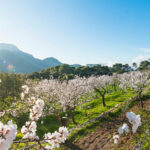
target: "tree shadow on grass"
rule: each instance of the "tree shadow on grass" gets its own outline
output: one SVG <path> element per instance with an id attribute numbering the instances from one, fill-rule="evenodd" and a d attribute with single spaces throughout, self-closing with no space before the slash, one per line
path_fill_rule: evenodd
<path id="1" fill-rule="evenodd" d="M 74 144 L 70 142 L 66 142 L 64 145 L 71 150 L 83 150 L 83 149 Z"/>

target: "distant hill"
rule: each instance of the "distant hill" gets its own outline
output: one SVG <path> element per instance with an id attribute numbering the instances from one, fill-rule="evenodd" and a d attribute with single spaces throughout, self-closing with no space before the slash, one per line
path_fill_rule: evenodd
<path id="1" fill-rule="evenodd" d="M 109 67 L 103 65 L 97 64 L 88 64 L 84 66 L 83 66 L 79 64 L 66 65 L 61 62 L 55 58 L 51 57 L 50 57 L 43 59 L 44 60 L 36 58 L 30 54 L 24 52 L 19 49 L 14 45 L 10 44 L 0 43 L 0 72 L 4 71 L 6 72 L 25 73 L 29 73 L 29 74 L 34 72 L 37 76 L 37 72 L 39 73 L 39 77 L 43 77 L 43 79 L 46 73 L 46 78 L 50 74 L 57 77 L 58 76 L 61 74 L 65 75 L 66 73 L 71 78 L 72 74 L 83 76 L 83 75 L 88 76 L 92 74 L 98 75 L 101 74 L 110 74 L 110 72 L 117 72 L 119 69 L 119 73 L 120 73 L 124 72 L 125 68 L 128 72 L 129 68 L 131 71 L 131 67 L 126 64 L 126 65 L 119 64 L 113 65 L 113 68 L 109 70 Z M 52 74 L 56 73 L 55 74 L 55 75 Z"/>
<path id="2" fill-rule="evenodd" d="M 41 61 L 48 67 L 51 67 L 61 65 L 63 64 L 55 58 L 51 57 L 49 57 Z"/>
<path id="3" fill-rule="evenodd" d="M 93 67 L 101 64 L 88 64 L 85 66 Z"/>
<path id="4" fill-rule="evenodd" d="M 81 65 L 79 64 L 73 64 L 69 66 L 72 67 L 76 67 L 74 68 L 81 67 Z"/>
<path id="5" fill-rule="evenodd" d="M 31 55 L 20 50 L 15 46 L 10 44 L 0 43 L 0 71 L 10 72 L 25 73 L 29 73 L 37 71 L 37 72 L 50 67 L 61 65 L 62 63 L 56 59 L 52 57 L 47 58 L 43 60 L 39 59 L 36 58 Z"/>

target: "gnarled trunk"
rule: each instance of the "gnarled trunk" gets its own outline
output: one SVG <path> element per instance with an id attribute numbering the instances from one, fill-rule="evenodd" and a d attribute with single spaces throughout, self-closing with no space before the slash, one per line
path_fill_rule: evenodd
<path id="1" fill-rule="evenodd" d="M 66 117 L 62 117 L 61 120 L 61 125 L 66 127 L 68 123 L 68 118 Z"/>
<path id="2" fill-rule="evenodd" d="M 106 106 L 105 101 L 105 95 L 102 95 L 102 101 L 104 108 Z"/>
<path id="3" fill-rule="evenodd" d="M 104 91 L 103 92 L 96 88 L 95 87 L 95 91 L 99 93 L 102 98 L 102 102 L 104 107 L 106 106 L 105 99 L 106 90 L 104 89 L 103 88 Z"/>
<path id="4" fill-rule="evenodd" d="M 141 107 L 143 108 L 144 106 L 143 101 L 141 97 L 142 93 L 142 92 L 141 90 L 138 94 L 139 99 L 141 103 Z"/>
<path id="5" fill-rule="evenodd" d="M 73 110 L 70 110 L 70 114 L 73 122 L 75 124 L 77 124 L 75 120 L 74 114 Z"/>

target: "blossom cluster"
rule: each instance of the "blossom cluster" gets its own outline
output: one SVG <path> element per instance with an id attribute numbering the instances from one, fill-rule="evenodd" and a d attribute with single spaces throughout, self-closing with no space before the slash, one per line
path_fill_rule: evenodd
<path id="1" fill-rule="evenodd" d="M 140 125 L 141 127 L 141 119 L 140 115 L 136 115 L 135 113 L 131 112 L 127 112 L 126 117 L 127 117 L 129 122 L 130 122 L 131 125 L 132 123 L 132 132 L 135 133 L 136 133 L 137 130 Z"/>
<path id="2" fill-rule="evenodd" d="M 17 126 L 15 123 L 14 125 L 12 121 L 8 121 L 7 125 L 4 125 L 1 121 L 0 124 L 0 150 L 8 150 L 10 148 L 10 144 L 12 144 L 14 139 L 16 138 L 17 130 Z"/>
<path id="3" fill-rule="evenodd" d="M 30 118 L 31 120 L 35 120 L 35 121 L 39 119 L 41 116 L 43 111 L 44 105 L 44 101 L 40 99 L 38 99 L 35 103 L 35 104 L 31 110 L 30 111 Z M 31 103 L 31 102 L 30 101 L 30 103 Z"/>
<path id="4" fill-rule="evenodd" d="M 35 105 L 33 105 L 32 109 L 30 111 L 30 117 L 31 121 L 26 122 L 26 124 L 22 127 L 21 131 L 24 135 L 25 133 L 24 138 L 25 139 L 38 139 L 37 135 L 36 137 L 36 132 L 37 128 L 36 121 L 41 117 L 44 106 L 44 101 L 39 99 L 36 101 L 35 100 Z M 31 103 L 29 104 L 33 104 L 35 99 L 36 98 L 32 97 L 29 102 Z"/>
<path id="5" fill-rule="evenodd" d="M 66 127 L 60 127 L 59 130 L 59 132 L 55 131 L 54 133 L 49 133 L 45 134 L 45 141 L 49 143 L 45 146 L 46 149 L 51 150 L 51 149 L 60 147 L 60 143 L 64 143 L 66 140 L 69 134 L 69 133 Z"/>
<path id="6" fill-rule="evenodd" d="M 35 140 L 39 140 L 39 137 L 36 135 L 37 127 L 36 123 L 42 115 L 43 110 L 44 106 L 44 101 L 40 99 L 35 100 L 37 99 L 35 97 L 32 97 L 28 98 L 29 105 L 32 106 L 32 109 L 30 109 L 30 121 L 27 121 L 25 125 L 22 127 L 21 131 L 24 135 L 23 139 Z M 60 127 L 59 130 L 59 132 L 55 131 L 54 133 L 49 133 L 45 134 L 44 139 L 45 143 L 47 143 L 48 144 L 44 147 L 49 150 L 60 146 L 60 143 L 64 143 L 67 138 L 69 134 L 67 128 L 65 127 Z M 25 85 L 24 87 L 28 89 L 27 85 L 26 87 Z M 29 92 L 29 91 L 30 90 L 26 91 Z"/>
<path id="7" fill-rule="evenodd" d="M 38 139 L 38 135 L 37 137 L 36 134 L 37 126 L 35 121 L 30 121 L 32 122 L 29 121 L 27 122 L 26 123 L 22 128 L 21 131 L 24 135 L 25 134 L 23 138 L 26 139 L 35 140 L 33 139 Z"/>
<path id="8" fill-rule="evenodd" d="M 129 133 L 130 129 L 129 131 L 129 127 L 125 122 L 118 130 L 119 134 L 123 134 L 124 132 Z"/>
<path id="9" fill-rule="evenodd" d="M 135 113 L 131 112 L 127 112 L 126 115 L 126 117 L 131 125 L 132 125 L 132 133 L 136 133 L 137 130 L 140 125 L 141 127 L 141 119 L 140 115 L 136 115 Z M 118 128 L 118 132 L 120 135 L 124 133 L 125 131 L 125 133 L 129 133 L 130 131 L 129 126 L 125 123 L 120 127 Z M 116 144 L 117 144 L 119 139 L 119 135 L 114 135 L 113 137 L 115 145 Z"/>
<path id="10" fill-rule="evenodd" d="M 121 77 L 119 77 L 120 83 L 120 88 L 124 89 L 129 88 L 133 89 L 132 90 L 137 92 L 143 90 L 143 88 L 149 84 L 150 82 L 149 77 L 149 73 L 147 72 L 133 71 L 135 72 L 125 73 L 119 76 Z"/>
<path id="11" fill-rule="evenodd" d="M 24 99 L 25 97 L 29 92 L 29 87 L 27 85 L 23 85 L 22 88 L 23 92 L 21 94 L 21 99 Z"/>

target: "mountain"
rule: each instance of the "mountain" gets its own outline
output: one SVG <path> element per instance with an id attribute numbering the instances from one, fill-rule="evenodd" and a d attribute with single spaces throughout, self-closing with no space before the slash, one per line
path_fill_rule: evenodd
<path id="1" fill-rule="evenodd" d="M 46 65 L 48 66 L 46 67 L 51 67 L 61 65 L 63 64 L 55 58 L 51 57 L 49 57 L 41 61 Z"/>
<path id="2" fill-rule="evenodd" d="M 52 57 L 47 58 L 42 60 L 36 58 L 31 55 L 20 50 L 15 46 L 11 44 L 0 43 L 0 71 L 10 72 L 23 73 L 29 73 L 37 71 L 37 72 L 50 67 L 55 66 L 63 64 L 62 63 L 56 59 Z"/>
<path id="3" fill-rule="evenodd" d="M 35 58 L 35 57 L 30 54 L 24 52 L 17 48 L 15 45 L 3 43 L 0 43 L 0 72 L 3 71 L 8 72 L 25 73 L 39 72 L 42 70 L 52 67 L 61 65 L 64 64 L 60 62 L 60 61 L 53 57 L 49 57 L 42 60 L 42 59 Z M 68 66 L 72 67 L 76 67 L 75 68 L 83 66 L 79 64 L 73 64 Z M 87 64 L 86 66 L 92 67 L 98 65 L 96 64 Z"/>

